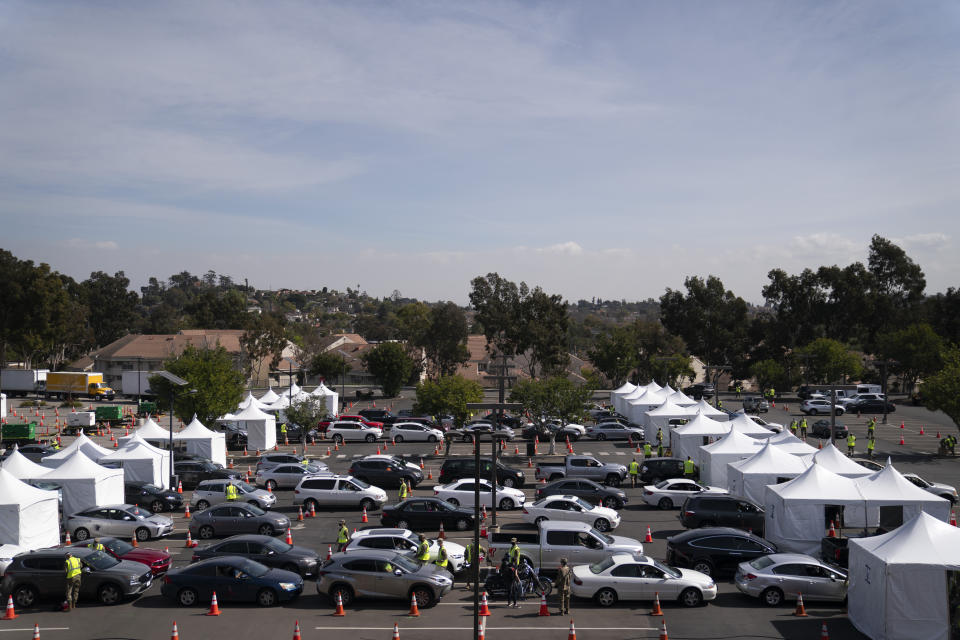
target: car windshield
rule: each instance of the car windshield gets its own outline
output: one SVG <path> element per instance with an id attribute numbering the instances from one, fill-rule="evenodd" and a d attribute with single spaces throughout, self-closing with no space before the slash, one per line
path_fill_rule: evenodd
<path id="1" fill-rule="evenodd" d="M 267 549 L 278 553 L 284 553 L 293 548 L 293 544 L 288 544 L 279 539 L 274 538 L 270 538 L 263 543 Z"/>
<path id="2" fill-rule="evenodd" d="M 257 516 L 262 516 L 266 514 L 266 512 L 255 505 L 247 504 L 246 507 L 250 512 Z"/>
<path id="3" fill-rule="evenodd" d="M 602 533 L 595 529 L 591 527 L 591 533 L 598 538 L 605 541 L 609 544 L 614 544 L 614 539 L 612 536 Z"/>
<path id="4" fill-rule="evenodd" d="M 774 560 L 767 556 L 763 556 L 750 561 L 749 564 L 750 566 L 757 570 L 761 570 L 766 568 L 773 564 L 774 564 Z"/>
<path id="5" fill-rule="evenodd" d="M 410 573 L 416 572 L 419 568 L 419 564 L 413 561 L 406 556 L 397 554 L 391 560 L 392 564 L 404 570 L 405 572 Z"/>
<path id="6" fill-rule="evenodd" d="M 156 494 L 164 492 L 161 488 L 155 485 L 151 484 L 142 484 L 142 489 L 150 493 Z"/>
<path id="7" fill-rule="evenodd" d="M 269 568 L 257 562 L 246 559 L 237 559 L 236 567 L 243 571 L 245 573 L 253 577 L 260 577 L 268 573 Z"/>
<path id="8" fill-rule="evenodd" d="M 682 574 L 678 569 L 668 566 L 656 560 L 652 560 L 653 566 L 659 569 L 669 576 L 673 578 L 680 578 Z"/>
<path id="9" fill-rule="evenodd" d="M 122 556 L 131 551 L 134 547 L 125 541 L 118 539 L 114 539 L 104 543 L 104 546 L 109 549 L 118 556 Z"/>
<path id="10" fill-rule="evenodd" d="M 83 563 L 98 571 L 108 569 L 117 565 L 119 561 L 103 551 L 95 551 L 82 558 Z"/>
<path id="11" fill-rule="evenodd" d="M 595 574 L 599 574 L 611 567 L 614 563 L 613 557 L 608 557 L 600 561 L 589 566 L 590 571 Z"/>
<path id="12" fill-rule="evenodd" d="M 307 464 L 305 468 L 308 472 L 312 473 L 316 473 L 320 471 L 321 467 L 317 464 Z"/>
<path id="13" fill-rule="evenodd" d="M 237 482 L 236 484 L 238 485 L 242 493 L 252 493 L 257 490 L 256 487 L 253 486 L 244 482 Z"/>
<path id="14" fill-rule="evenodd" d="M 137 506 L 133 506 L 127 510 L 129 513 L 134 515 L 140 518 L 147 518 L 153 515 L 152 512 L 148 511 Z"/>
<path id="15" fill-rule="evenodd" d="M 587 511 L 591 511 L 595 506 L 578 497 L 574 497 L 574 501 L 582 508 Z"/>
<path id="16" fill-rule="evenodd" d="M 357 486 L 362 489 L 366 489 L 371 487 L 372 486 L 363 481 L 356 478 L 351 478 L 351 482 Z"/>
<path id="17" fill-rule="evenodd" d="M 668 480 L 663 480 L 660 482 L 654 485 L 657 489 L 663 489 L 667 487 L 670 484 L 671 480 L 667 479 Z"/>

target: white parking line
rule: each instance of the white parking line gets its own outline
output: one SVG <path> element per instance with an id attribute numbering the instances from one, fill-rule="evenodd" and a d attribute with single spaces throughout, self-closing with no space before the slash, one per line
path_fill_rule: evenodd
<path id="1" fill-rule="evenodd" d="M 577 631 L 657 631 L 656 627 L 577 627 Z M 485 630 L 489 631 L 502 630 L 531 630 L 535 629 L 563 631 L 569 630 L 569 626 L 553 627 L 544 627 L 538 625 L 534 626 L 514 626 L 496 627 L 486 626 Z M 345 630 L 358 631 L 363 630 L 390 631 L 394 627 L 351 627 L 329 626 L 317 626 L 314 630 Z M 425 631 L 432 630 L 440 631 L 467 630 L 472 630 L 474 627 L 430 627 L 408 626 L 407 630 Z"/>
<path id="2" fill-rule="evenodd" d="M 345 459 L 346 457 L 346 455 L 344 454 L 339 454 L 335 457 L 337 457 L 337 459 Z"/>
<path id="3" fill-rule="evenodd" d="M 619 451 L 617 451 L 616 450 L 615 455 L 622 456 L 627 455 L 625 452 Z"/>
<path id="4" fill-rule="evenodd" d="M 606 451 L 603 451 L 599 452 L 599 455 L 604 456 L 609 456 L 610 454 L 611 453 Z"/>
<path id="5" fill-rule="evenodd" d="M 18 628 L 14 629 L 0 629 L 0 632 L 25 632 L 34 631 L 34 628 Z M 42 631 L 52 631 L 69 630 L 69 627 L 40 627 L 39 630 Z"/>

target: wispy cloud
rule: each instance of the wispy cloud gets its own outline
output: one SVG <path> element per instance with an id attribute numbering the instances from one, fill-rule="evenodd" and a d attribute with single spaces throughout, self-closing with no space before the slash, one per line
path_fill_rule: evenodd
<path id="1" fill-rule="evenodd" d="M 849 254 L 862 249 L 856 242 L 834 233 L 816 233 L 807 235 L 794 236 L 791 241 L 791 250 L 811 256 L 827 256 L 844 253 Z"/>
<path id="2" fill-rule="evenodd" d="M 67 246 L 72 249 L 87 249 L 110 250 L 115 250 L 119 249 L 119 245 L 116 241 L 110 240 L 93 240 L 85 238 L 71 238 L 66 243 Z"/>
<path id="3" fill-rule="evenodd" d="M 950 244 L 951 237 L 945 233 L 935 232 L 929 233 L 913 234 L 900 238 L 896 238 L 891 241 L 905 248 L 926 249 L 940 249 Z"/>
<path id="4" fill-rule="evenodd" d="M 560 243 L 536 249 L 537 253 L 546 254 L 553 254 L 569 256 L 580 256 L 585 253 L 583 248 L 577 243 L 573 241 L 569 241 Z"/>

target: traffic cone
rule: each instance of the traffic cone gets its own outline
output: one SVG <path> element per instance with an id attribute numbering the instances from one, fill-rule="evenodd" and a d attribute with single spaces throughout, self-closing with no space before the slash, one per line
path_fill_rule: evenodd
<path id="1" fill-rule="evenodd" d="M 191 517 L 189 504 L 188 502 L 185 506 L 185 510 L 184 517 L 186 519 L 190 519 Z"/>
<path id="2" fill-rule="evenodd" d="M 905 428 L 905 424 L 904 421 L 902 421 L 900 427 L 900 429 L 904 429 Z"/>
<path id="3" fill-rule="evenodd" d="M 361 521 L 363 523 L 367 523 L 369 522 L 366 508 L 364 505 L 362 512 L 362 516 Z"/>
<path id="4" fill-rule="evenodd" d="M 243 453 L 244 457 L 248 457 L 248 452 L 246 447 L 244 447 Z"/>
<path id="5" fill-rule="evenodd" d="M 938 440 L 941 439 L 941 435 L 940 431 L 937 431 L 936 436 L 936 437 Z"/>
<path id="6" fill-rule="evenodd" d="M 212 591 L 212 598 L 210 608 L 206 615 L 209 616 L 219 616 L 220 614 L 216 593 L 216 591 Z"/>
<path id="7" fill-rule="evenodd" d="M 135 548 L 138 548 L 139 546 L 136 535 L 133 535 L 131 539 L 131 546 Z"/>
<path id="8" fill-rule="evenodd" d="M 667 628 L 666 627 L 665 620 L 666 619 L 662 620 L 661 629 L 659 637 L 659 640 L 668 640 Z"/>
<path id="9" fill-rule="evenodd" d="M 903 446 L 904 444 L 905 446 L 904 436 L 903 438 L 902 434 L 899 443 L 899 445 Z"/>
<path id="10" fill-rule="evenodd" d="M 545 485 L 546 483 L 546 478 L 545 476 L 541 476 L 540 481 L 541 485 Z"/>
<path id="11" fill-rule="evenodd" d="M 311 519 L 316 517 L 316 513 L 315 509 L 314 502 L 311 501 L 310 506 L 310 515 Z"/>
<path id="12" fill-rule="evenodd" d="M 829 636 L 827 627 L 825 622 L 823 622 L 821 628 L 821 633 L 820 640 L 829 640 Z"/>
<path id="13" fill-rule="evenodd" d="M 270 485 L 268 483 L 266 488 L 267 492 L 272 494 L 273 493 Z"/>
<path id="14" fill-rule="evenodd" d="M 802 593 L 798 593 L 797 605 L 793 615 L 799 617 L 807 617 L 808 615 L 805 610 L 802 598 Z"/>
<path id="15" fill-rule="evenodd" d="M 490 616 L 491 614 L 488 605 L 487 597 L 487 593 L 485 590 L 482 594 L 480 607 L 478 615 L 481 616 Z M 8 611 L 12 611 L 12 597 L 8 606 Z"/>
<path id="16" fill-rule="evenodd" d="M 411 601 L 410 610 L 407 616 L 419 617 L 420 615 L 415 594 L 411 594 Z"/>
<path id="17" fill-rule="evenodd" d="M 958 526 L 956 517 L 955 513 L 951 510 L 950 520 L 950 524 L 955 527 Z"/>
<path id="18" fill-rule="evenodd" d="M 381 455 L 381 449 L 379 445 L 378 444 L 377 451 L 377 455 Z"/>
<path id="19" fill-rule="evenodd" d="M 329 560 L 332 559 L 332 545 L 328 545 L 328 551 L 327 558 L 325 559 Z"/>
<path id="20" fill-rule="evenodd" d="M 298 516 L 297 520 L 301 522 L 304 521 L 304 513 L 301 505 L 298 510 Z"/>
<path id="21" fill-rule="evenodd" d="M 443 524 L 441 521 L 438 535 L 438 539 L 442 540 L 445 539 L 445 534 Z"/>
<path id="22" fill-rule="evenodd" d="M 481 618 L 479 622 L 477 640 L 485 640 L 485 625 L 486 621 L 485 618 Z"/>
<path id="23" fill-rule="evenodd" d="M 636 448 L 635 453 L 639 453 L 637 454 L 643 453 L 643 451 L 639 443 L 638 444 Z"/>
<path id="24" fill-rule="evenodd" d="M 921 435 L 921 436 L 925 434 L 923 426 L 921 426 L 919 431 L 919 435 Z"/>
<path id="25" fill-rule="evenodd" d="M 343 607 L 342 598 L 339 590 L 337 594 L 336 605 L 336 609 L 333 615 L 334 616 L 342 617 L 346 615 Z"/>
<path id="26" fill-rule="evenodd" d="M 35 624 L 33 638 L 35 640 L 39 640 L 40 638 L 39 626 L 36 622 Z"/>
<path id="27" fill-rule="evenodd" d="M 550 616 L 549 610 L 547 604 L 545 594 L 541 592 L 540 607 L 539 611 L 537 616 Z"/>
<path id="28" fill-rule="evenodd" d="M 234 467 L 234 462 L 233 458 L 230 458 L 229 461 L 228 468 L 233 469 Z"/>
<path id="29" fill-rule="evenodd" d="M 516 445 L 515 446 L 515 455 L 519 455 L 519 448 L 518 444 Z"/>
<path id="30" fill-rule="evenodd" d="M 332 452 L 331 453 L 331 449 L 328 445 L 326 456 L 327 455 L 328 457 L 331 456 Z"/>
<path id="31" fill-rule="evenodd" d="M 481 512 L 481 521 L 485 521 L 487 519 L 487 515 L 485 505 L 482 505 Z"/>
<path id="32" fill-rule="evenodd" d="M 339 451 L 339 445 L 337 441 L 335 441 L 334 447 L 334 451 Z"/>
<path id="33" fill-rule="evenodd" d="M 480 528 L 480 532 L 479 534 L 481 538 L 487 538 L 487 528 L 485 522 L 482 521 L 481 524 Z"/>
<path id="34" fill-rule="evenodd" d="M 646 535 L 644 541 L 646 543 L 652 543 L 653 541 L 651 529 L 648 525 Z"/>
<path id="35" fill-rule="evenodd" d="M 420 459 L 419 465 L 421 470 L 425 469 L 424 468 L 424 464 L 422 456 Z"/>
<path id="36" fill-rule="evenodd" d="M 831 538 L 835 538 L 836 536 L 836 532 L 834 522 L 835 521 L 831 520 L 829 529 L 827 533 L 827 537 Z"/>
<path id="37" fill-rule="evenodd" d="M 174 621 L 173 624 L 172 629 L 171 640 L 179 640 L 179 636 L 178 629 L 176 621 Z"/>
<path id="38" fill-rule="evenodd" d="M 194 545 L 192 538 L 191 533 L 188 528 L 186 541 L 185 546 L 185 548 L 192 548 Z"/>
<path id="39" fill-rule="evenodd" d="M 113 448 L 117 449 L 118 447 L 118 441 L 114 440 L 114 446 Z"/>
<path id="40" fill-rule="evenodd" d="M 528 468 L 532 468 L 533 466 L 532 462 L 532 458 L 530 457 L 528 457 Z"/>
<path id="41" fill-rule="evenodd" d="M 69 547 L 72 543 L 69 530 L 67 530 L 65 536 L 65 542 L 64 544 Z"/>
<path id="42" fill-rule="evenodd" d="M 427 478 L 428 480 L 432 480 L 433 479 L 432 472 L 432 468 L 428 467 L 428 474 Z"/>
<path id="43" fill-rule="evenodd" d="M 9 595 L 6 610 L 3 620 L 12 620 L 18 616 L 15 612 L 14 604 L 12 599 L 12 595 Z"/>
<path id="44" fill-rule="evenodd" d="M 660 603 L 659 598 L 659 594 L 657 591 L 655 594 L 655 599 L 654 603 L 653 608 L 650 614 L 652 616 L 663 616 L 663 612 Z"/>
<path id="45" fill-rule="evenodd" d="M 178 494 L 182 494 L 183 492 L 182 481 L 180 481 L 178 480 L 177 492 Z"/>
<path id="46" fill-rule="evenodd" d="M 568 640 L 576 640 L 576 633 L 573 619 L 571 619 L 570 622 L 570 626 L 568 634 Z"/>
<path id="47" fill-rule="evenodd" d="M 295 627 L 294 631 L 293 640 L 302 640 L 302 638 L 298 620 L 296 621 L 295 622 Z"/>
<path id="48" fill-rule="evenodd" d="M 293 545 L 293 541 L 290 528 L 288 528 L 287 531 L 285 540 L 286 544 L 291 545 Z"/>

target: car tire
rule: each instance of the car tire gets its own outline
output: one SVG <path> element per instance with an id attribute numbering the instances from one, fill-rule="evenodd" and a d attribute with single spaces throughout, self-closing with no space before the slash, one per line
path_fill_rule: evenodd
<path id="1" fill-rule="evenodd" d="M 513 500 L 509 498 L 503 498 L 499 503 L 499 509 L 503 511 L 511 510 L 517 508 Z"/>
<path id="2" fill-rule="evenodd" d="M 607 438 L 606 434 L 602 433 L 599 433 L 597 436 L 597 440 L 602 441 L 606 440 Z"/>
<path id="3" fill-rule="evenodd" d="M 277 533 L 274 528 L 271 524 L 265 523 L 258 528 L 258 534 L 263 535 L 269 536 L 273 536 Z"/>
<path id="4" fill-rule="evenodd" d="M 594 527 L 597 531 L 604 532 L 611 530 L 611 525 L 609 521 L 605 518 L 598 518 L 594 523 Z"/>
<path id="5" fill-rule="evenodd" d="M 208 501 L 204 500 L 199 500 L 196 505 L 196 509 L 200 511 L 206 510 L 206 509 L 210 507 L 210 503 Z"/>
<path id="6" fill-rule="evenodd" d="M 445 501 L 448 503 L 454 506 L 459 506 L 460 504 L 459 500 L 455 498 L 449 498 Z"/>
<path id="7" fill-rule="evenodd" d="M 760 594 L 760 601 L 764 604 L 771 607 L 776 607 L 782 605 L 784 601 L 784 594 L 780 589 L 773 587 L 769 587 Z"/>
<path id="8" fill-rule="evenodd" d="M 307 510 L 312 509 L 314 512 L 318 510 L 320 506 L 318 501 L 312 498 L 308 498 L 308 499 L 304 501 L 304 505 Z"/>
<path id="9" fill-rule="evenodd" d="M 101 604 L 108 606 L 119 604 L 123 598 L 123 593 L 120 587 L 114 583 L 110 582 L 102 585 L 98 590 L 98 599 Z"/>
<path id="10" fill-rule="evenodd" d="M 342 435 L 340 434 L 334 434 L 333 438 L 334 442 L 338 445 L 343 445 L 344 440 Z"/>
<path id="11" fill-rule="evenodd" d="M 331 599 L 336 605 L 339 594 L 340 600 L 343 607 L 348 607 L 354 601 L 354 595 L 352 590 L 348 585 L 342 584 L 337 584 L 332 587 L 329 593 Z"/>
<path id="12" fill-rule="evenodd" d="M 194 589 L 190 588 L 183 588 L 177 594 L 177 601 L 180 606 L 188 607 L 189 606 L 196 606 L 199 600 L 198 592 Z"/>
<path id="13" fill-rule="evenodd" d="M 668 510 L 673 508 L 673 503 L 671 499 L 666 497 L 663 497 L 658 501 L 657 506 L 662 510 Z"/>
<path id="14" fill-rule="evenodd" d="M 516 486 L 516 482 L 514 478 L 508 478 L 510 477 L 503 479 L 503 486 L 509 488 L 513 488 Z"/>
<path id="15" fill-rule="evenodd" d="M 819 414 L 818 413 L 817 409 L 811 408 L 807 413 L 812 416 L 816 416 Z"/>
<path id="16" fill-rule="evenodd" d="M 403 436 L 402 435 L 398 435 L 393 437 L 393 442 L 398 444 L 403 442 L 404 440 Z"/>
<path id="17" fill-rule="evenodd" d="M 461 437 L 461 442 L 465 443 L 469 443 L 473 442 L 473 438 L 471 435 L 465 434 Z"/>
<path id="18" fill-rule="evenodd" d="M 14 589 L 12 596 L 18 608 L 22 609 L 31 608 L 36 603 L 38 596 L 38 592 L 33 586 L 27 585 L 20 585 Z"/>
<path id="19" fill-rule="evenodd" d="M 466 530 L 471 526 L 468 520 L 464 518 L 459 518 L 454 522 L 455 529 L 459 531 L 464 531 Z"/>
<path id="20" fill-rule="evenodd" d="M 215 533 L 213 527 L 208 525 L 205 525 L 200 527 L 198 531 L 198 537 L 201 539 L 212 539 Z"/>
<path id="21" fill-rule="evenodd" d="M 434 435 L 429 435 L 427 439 L 428 443 L 434 443 L 438 442 L 438 438 Z M 398 442 L 400 441 L 399 439 Z"/>
<path id="22" fill-rule="evenodd" d="M 78 527 L 74 532 L 73 538 L 77 541 L 81 541 L 89 539 L 90 535 L 88 530 L 83 527 Z"/>
<path id="23" fill-rule="evenodd" d="M 621 479 L 619 475 L 615 474 L 609 474 L 605 480 L 606 486 L 619 487 L 621 483 Z"/>
<path id="24" fill-rule="evenodd" d="M 138 541 L 141 542 L 147 541 L 150 537 L 150 531 L 145 527 L 140 527 L 135 530 L 135 536 Z"/>
<path id="25" fill-rule="evenodd" d="M 435 596 L 430 588 L 423 585 L 419 585 L 411 588 L 411 594 L 416 600 L 418 608 L 430 608 L 436 604 Z"/>
<path id="26" fill-rule="evenodd" d="M 539 517 L 535 518 L 534 524 L 539 527 L 539 526 L 542 522 L 547 521 L 550 519 L 545 516 L 537 516 Z"/>
<path id="27" fill-rule="evenodd" d="M 707 560 L 701 560 L 703 559 L 694 561 L 692 565 L 692 569 L 699 572 L 709 576 L 713 575 L 713 568 L 712 564 Z"/>
<path id="28" fill-rule="evenodd" d="M 376 502 L 369 498 L 365 498 L 361 501 L 360 506 L 361 510 L 365 509 L 368 511 L 373 511 L 376 507 Z"/>
<path id="29" fill-rule="evenodd" d="M 618 600 L 618 595 L 612 588 L 603 588 L 595 594 L 594 599 L 597 604 L 602 607 L 610 607 L 616 604 Z"/>
<path id="30" fill-rule="evenodd" d="M 620 499 L 612 496 L 609 496 L 602 499 L 601 505 L 607 508 L 614 509 L 620 509 L 624 506 L 621 502 Z"/>
<path id="31" fill-rule="evenodd" d="M 365 438 L 366 443 L 371 443 L 375 442 L 377 438 L 372 434 L 368 434 Z"/>
<path id="32" fill-rule="evenodd" d="M 277 605 L 279 601 L 277 594 L 273 589 L 264 588 L 259 591 L 256 598 L 257 604 L 262 607 L 272 607 Z"/>
<path id="33" fill-rule="evenodd" d="M 691 587 L 682 591 L 679 597 L 679 601 L 683 606 L 691 608 L 701 606 L 703 603 L 703 595 L 698 589 Z"/>
<path id="34" fill-rule="evenodd" d="M 403 519 L 401 519 L 396 522 L 396 527 L 400 529 L 409 529 L 409 522 Z"/>
<path id="35" fill-rule="evenodd" d="M 160 513 L 164 511 L 165 507 L 164 503 L 159 500 L 155 500 L 151 503 L 149 508 L 151 512 L 155 514 Z"/>

